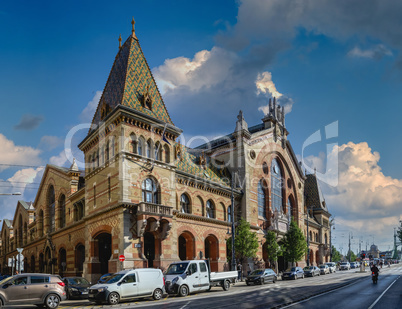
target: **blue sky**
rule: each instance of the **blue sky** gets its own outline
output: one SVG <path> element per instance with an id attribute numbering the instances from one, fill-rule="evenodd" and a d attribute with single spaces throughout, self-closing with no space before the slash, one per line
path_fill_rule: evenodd
<path id="1" fill-rule="evenodd" d="M 337 153 L 339 158 L 339 184 L 335 187 L 323 182 L 322 188 L 331 212 L 335 215 L 334 243 L 345 251 L 349 232 L 353 232 L 356 251 L 358 239 L 377 243 L 383 251 L 392 246 L 393 229 L 401 218 L 402 186 L 402 165 L 397 163 L 402 151 L 400 130 L 402 67 L 401 57 L 402 37 L 397 30 L 402 24 L 402 5 L 390 0 L 348 1 L 313 0 L 309 1 L 284 0 L 266 1 L 150 1 L 11 1 L 0 4 L 0 102 L 1 106 L 0 137 L 0 192 L 22 191 L 24 201 L 34 199 L 42 171 L 40 167 L 48 163 L 68 165 L 63 154 L 65 136 L 73 126 L 90 121 L 117 52 L 119 34 L 124 40 L 131 34 L 131 17 L 136 19 L 136 32 L 174 123 L 183 130 L 186 138 L 196 135 L 212 137 L 233 132 L 238 111 L 242 109 L 249 126 L 260 123 L 268 98 L 276 94 L 287 109 L 286 124 L 290 133 L 289 138 L 297 155 L 301 158 L 303 144 L 310 135 L 337 121 L 339 135 L 335 138 L 304 148 L 304 162 L 325 175 L 326 158 Z M 0 204 L 3 209 L 0 217 L 12 218 L 18 197 L 3 197 Z M 325 153 L 328 142 L 340 145 L 333 152 Z"/>

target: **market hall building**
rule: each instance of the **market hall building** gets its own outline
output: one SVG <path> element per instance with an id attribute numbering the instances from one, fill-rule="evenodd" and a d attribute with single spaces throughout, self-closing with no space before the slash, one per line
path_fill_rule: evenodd
<path id="1" fill-rule="evenodd" d="M 320 191 L 315 175 L 304 175 L 288 140 L 284 110 L 276 104 L 275 99 L 270 102 L 269 112 L 259 124 L 249 127 L 241 111 L 234 121 L 232 133 L 191 150 L 177 141 L 183 130 L 175 126 L 168 112 L 140 46 L 133 24 L 132 34 L 119 48 L 92 122 L 92 126 L 85 138 L 78 146 L 85 156 L 85 170 L 79 170 L 75 160 L 69 168 L 50 165 L 46 166 L 34 203 L 19 201 L 13 219 L 3 220 L 1 232 L 0 273 L 12 273 L 7 261 L 17 254 L 17 248 L 23 248 L 24 271 L 54 273 L 63 276 L 83 276 L 94 282 L 103 274 L 126 268 L 152 267 L 164 269 L 174 261 L 209 257 L 212 271 L 221 271 L 229 268 L 226 240 L 230 235 L 232 215 L 236 223 L 241 217 L 249 222 L 260 243 L 256 258 L 247 262 L 251 267 L 268 263 L 268 258 L 264 252 L 264 236 L 268 230 L 275 230 L 280 240 L 286 232 L 292 217 L 310 240 L 309 262 L 316 264 L 329 261 L 330 214 Z M 279 270 L 287 269 L 288 263 L 281 258 L 277 261 Z M 231 205 L 232 191 L 234 196 L 234 210 Z M 119 260 L 120 255 L 126 256 L 123 264 Z M 309 219 L 309 234 L 305 227 Z M 307 258 L 297 264 L 305 265 Z"/>

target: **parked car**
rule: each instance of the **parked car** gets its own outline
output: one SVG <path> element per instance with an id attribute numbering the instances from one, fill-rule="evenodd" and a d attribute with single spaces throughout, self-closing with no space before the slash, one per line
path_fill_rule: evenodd
<path id="1" fill-rule="evenodd" d="M 320 274 L 320 269 L 316 266 L 308 266 L 303 269 L 305 277 L 306 276 L 310 276 L 314 277 L 315 276 L 319 276 Z"/>
<path id="2" fill-rule="evenodd" d="M 102 283 L 106 282 L 111 275 L 113 275 L 113 273 L 107 273 L 103 275 L 99 278 L 98 283 Z"/>
<path id="3" fill-rule="evenodd" d="M 43 306 L 50 309 L 54 309 L 58 307 L 61 301 L 66 299 L 65 285 L 59 276 L 48 274 L 32 273 L 25 273 L 6 278 L 0 282 L 0 299 L 1 305 L 23 305 L 25 304 Z"/>
<path id="4" fill-rule="evenodd" d="M 253 271 L 247 276 L 247 277 L 245 281 L 247 285 L 254 284 L 258 284 L 262 285 L 267 282 L 270 282 L 275 283 L 277 279 L 277 276 L 275 272 L 271 269 L 257 269 Z"/>
<path id="5" fill-rule="evenodd" d="M 350 270 L 350 266 L 349 262 L 342 262 L 341 264 L 340 262 L 339 269 L 340 270 Z"/>
<path id="6" fill-rule="evenodd" d="M 335 273 L 336 271 L 336 264 L 333 262 L 328 262 L 326 263 L 325 263 L 328 267 L 330 271 L 330 273 Z"/>
<path id="7" fill-rule="evenodd" d="M 353 269 L 357 268 L 357 263 L 355 262 L 351 262 L 350 264 L 350 268 Z"/>
<path id="8" fill-rule="evenodd" d="M 295 280 L 298 278 L 304 278 L 304 272 L 302 268 L 300 267 L 294 267 L 287 269 L 282 275 L 282 280 L 291 279 Z"/>
<path id="9" fill-rule="evenodd" d="M 65 284 L 66 288 L 66 293 L 67 299 L 84 299 L 88 298 L 88 288 L 92 285 L 85 278 L 79 277 L 67 277 L 62 280 Z"/>
<path id="10" fill-rule="evenodd" d="M 140 269 L 125 270 L 115 273 L 105 282 L 91 286 L 88 291 L 88 299 L 99 304 L 107 302 L 111 305 L 117 304 L 122 300 L 128 300 L 141 297 L 148 297 L 152 296 L 156 301 L 163 297 L 164 289 L 164 279 L 162 271 L 160 269 L 146 268 L 138 268 Z"/>
<path id="11" fill-rule="evenodd" d="M 323 265 L 319 265 L 320 273 L 322 275 L 329 274 L 330 272 L 328 265 L 322 264 Z"/>

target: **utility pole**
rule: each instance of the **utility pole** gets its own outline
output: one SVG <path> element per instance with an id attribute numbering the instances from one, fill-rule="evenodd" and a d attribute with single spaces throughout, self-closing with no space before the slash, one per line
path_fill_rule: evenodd
<path id="1" fill-rule="evenodd" d="M 232 176 L 231 183 L 231 234 L 232 254 L 232 261 L 231 270 L 234 271 L 236 270 L 235 251 L 235 239 L 234 241 L 235 235 L 235 228 L 234 213 L 235 215 L 234 208 L 234 191 L 233 193 L 234 187 L 234 180 Z M 236 173 L 234 173 L 235 178 L 236 177 Z"/>
<path id="2" fill-rule="evenodd" d="M 349 244 L 348 259 L 348 260 L 350 264 L 351 256 L 351 238 L 354 238 L 352 237 L 354 236 L 351 237 L 351 233 L 349 233 Z"/>
<path id="3" fill-rule="evenodd" d="M 310 251 L 309 244 L 310 246 L 309 241 L 309 210 L 307 206 L 307 266 L 310 266 Z"/>

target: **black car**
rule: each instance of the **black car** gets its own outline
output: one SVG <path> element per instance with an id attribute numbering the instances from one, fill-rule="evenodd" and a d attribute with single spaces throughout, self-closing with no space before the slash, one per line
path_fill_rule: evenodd
<path id="1" fill-rule="evenodd" d="M 304 272 L 302 268 L 300 267 L 294 267 L 287 269 L 282 275 L 282 280 L 291 279 L 295 280 L 298 278 L 304 278 Z"/>
<path id="2" fill-rule="evenodd" d="M 265 283 L 266 282 L 271 282 L 275 283 L 277 279 L 277 276 L 275 272 L 271 269 L 257 269 L 250 273 L 245 280 L 247 285 L 250 285 L 251 283 L 255 284 L 259 284 L 261 285 Z"/>
<path id="3" fill-rule="evenodd" d="M 92 284 L 85 279 L 86 278 L 78 277 L 67 277 L 62 280 L 65 284 L 67 297 L 69 299 L 87 299 L 88 297 L 88 289 L 91 285 Z"/>

